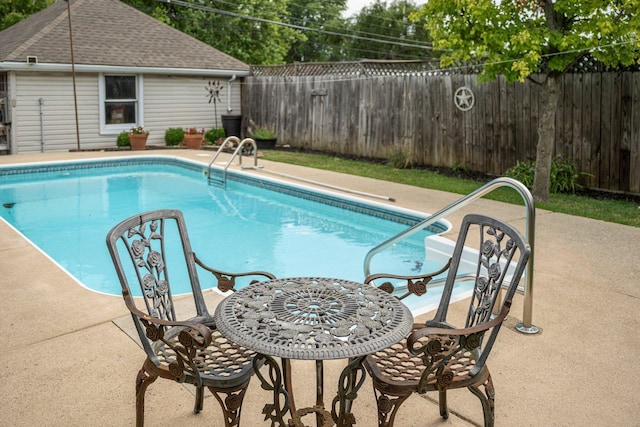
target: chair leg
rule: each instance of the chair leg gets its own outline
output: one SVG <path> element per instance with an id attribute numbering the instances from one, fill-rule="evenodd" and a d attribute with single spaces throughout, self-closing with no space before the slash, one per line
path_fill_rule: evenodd
<path id="1" fill-rule="evenodd" d="M 448 411 L 447 398 L 447 390 L 445 389 L 441 389 L 443 390 L 439 390 L 439 406 L 440 414 L 443 419 L 448 419 L 449 415 Z"/>
<path id="2" fill-rule="evenodd" d="M 377 399 L 378 419 L 378 427 L 393 427 L 396 415 L 401 405 L 411 394 L 411 392 L 405 395 L 397 396 L 390 396 L 374 388 L 374 393 Z"/>
<path id="3" fill-rule="evenodd" d="M 147 387 L 155 381 L 159 377 L 156 375 L 150 375 L 147 371 L 144 366 L 139 370 L 136 379 L 136 427 L 143 427 L 144 423 L 144 404 L 145 394 Z"/>
<path id="4" fill-rule="evenodd" d="M 204 388 L 205 387 L 201 386 L 200 387 L 196 386 L 196 396 L 195 400 L 194 413 L 200 413 L 203 408 L 204 396 Z"/>
<path id="5" fill-rule="evenodd" d="M 485 390 L 485 394 L 480 390 L 479 385 L 472 385 L 467 388 L 479 398 L 482 404 L 484 417 L 484 423 L 485 427 L 493 427 L 495 418 L 494 408 L 495 402 L 495 391 L 490 374 L 489 375 L 483 385 Z"/>
<path id="6" fill-rule="evenodd" d="M 214 387 L 208 387 L 209 389 L 216 398 L 222 408 L 225 420 L 225 427 L 240 427 L 240 422 L 241 410 L 244 397 L 249 384 L 250 379 L 247 379 L 247 381 L 234 389 L 231 390 L 227 389 L 217 389 Z"/>

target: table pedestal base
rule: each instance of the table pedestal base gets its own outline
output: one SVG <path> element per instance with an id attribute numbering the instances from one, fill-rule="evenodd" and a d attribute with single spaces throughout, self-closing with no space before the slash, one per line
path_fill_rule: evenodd
<path id="1" fill-rule="evenodd" d="M 302 421 L 302 417 L 316 413 L 316 427 L 332 427 L 334 423 L 338 427 L 351 427 L 356 423 L 355 417 L 351 412 L 351 407 L 366 377 L 366 372 L 362 363 L 366 355 L 351 359 L 340 375 L 337 394 L 333 400 L 331 413 L 324 408 L 323 397 L 323 361 L 316 361 L 317 385 L 316 392 L 317 396 L 316 405 L 309 408 L 296 409 L 294 401 L 291 379 L 291 367 L 289 359 L 282 359 L 282 367 L 270 356 L 257 354 L 254 360 L 254 369 L 263 389 L 273 392 L 273 403 L 266 404 L 263 409 L 265 420 L 270 419 L 272 426 L 287 427 L 305 427 Z M 292 419 L 285 423 L 284 418 L 287 412 L 291 413 Z M 268 369 L 268 375 L 264 375 L 260 370 L 261 365 Z"/>
<path id="2" fill-rule="evenodd" d="M 282 372 L 277 362 L 272 357 L 261 354 L 256 354 L 253 361 L 254 372 L 261 382 L 261 387 L 265 390 L 273 392 L 273 403 L 264 405 L 263 412 L 266 420 L 270 419 L 272 427 L 277 425 L 281 427 L 286 427 L 284 420 L 284 416 L 289 410 L 289 402 L 288 393 L 283 385 Z M 268 376 L 265 378 L 260 369 L 264 364 L 268 369 Z"/>
<path id="3" fill-rule="evenodd" d="M 293 414 L 293 419 L 289 420 L 289 427 L 305 427 L 302 421 L 302 417 L 314 413 L 316 414 L 316 425 L 319 427 L 332 427 L 334 423 L 333 419 L 330 413 L 321 406 L 315 406 L 310 408 L 303 408 L 296 410 Z"/>
<path id="4" fill-rule="evenodd" d="M 350 359 L 349 363 L 343 370 L 340 375 L 337 396 L 333 399 L 332 406 L 332 415 L 338 427 L 352 427 L 356 422 L 355 417 L 351 411 L 352 402 L 357 398 L 357 393 L 362 386 L 366 377 L 366 371 L 362 363 L 367 356 L 361 356 Z"/>

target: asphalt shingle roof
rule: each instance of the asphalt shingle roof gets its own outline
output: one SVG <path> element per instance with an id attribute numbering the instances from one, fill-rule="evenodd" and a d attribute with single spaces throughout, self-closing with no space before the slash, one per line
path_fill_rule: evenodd
<path id="1" fill-rule="evenodd" d="M 249 71 L 248 65 L 133 8 L 117 0 L 71 0 L 71 15 L 73 30 L 74 62 L 78 64 L 135 67 L 188 68 L 239 71 Z M 40 63 L 71 64 L 67 2 L 58 0 L 51 6 L 0 32 L 0 62 L 27 62 L 27 56 L 37 56 Z"/>

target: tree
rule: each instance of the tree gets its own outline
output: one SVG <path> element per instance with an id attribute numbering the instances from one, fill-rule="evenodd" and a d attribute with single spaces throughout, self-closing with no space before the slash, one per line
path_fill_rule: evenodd
<path id="1" fill-rule="evenodd" d="M 336 34 L 346 32 L 347 21 L 340 16 L 346 7 L 346 0 L 296 0 L 289 1 L 287 6 L 288 12 L 287 22 L 293 25 L 310 29 L 308 30 L 299 30 L 301 34 L 297 41 L 292 44 L 285 59 L 287 63 L 298 62 L 321 62 L 341 60 L 342 49 L 344 38 Z"/>
<path id="2" fill-rule="evenodd" d="M 24 19 L 30 15 L 39 11 L 47 7 L 52 4 L 54 0 L 8 0 L 0 1 L 0 31 L 5 29 Z"/>
<path id="3" fill-rule="evenodd" d="M 640 61 L 640 41 L 637 37 L 640 32 L 640 0 L 431 0 L 417 13 L 412 15 L 412 19 L 425 19 L 435 47 L 442 49 L 441 66 L 446 67 L 467 62 L 479 62 L 482 68 L 479 80 L 488 82 L 501 74 L 510 82 L 531 79 L 542 85 L 540 104 L 542 114 L 538 122 L 538 136 L 533 194 L 536 201 L 548 201 L 550 171 L 552 160 L 555 130 L 555 117 L 559 96 L 560 78 L 567 69 L 586 55 L 590 55 L 609 67 L 628 66 Z"/>
<path id="4" fill-rule="evenodd" d="M 281 25 L 287 18 L 287 0 L 246 0 L 242 2 L 216 2 L 212 0 L 203 0 L 196 3 L 179 1 L 159 5 L 153 0 L 122 0 L 163 22 L 246 63 L 266 65 L 283 63 L 291 45 L 302 36 L 293 29 Z"/>
<path id="5" fill-rule="evenodd" d="M 385 1 L 377 0 L 370 5 L 365 7 L 355 16 L 351 31 L 360 37 L 352 40 L 349 44 L 352 58 L 357 59 L 362 58 L 388 60 L 422 60 L 431 56 L 431 50 L 416 46 L 430 46 L 431 41 L 428 33 L 423 25 L 410 21 L 409 16 L 417 13 L 419 9 L 412 0 L 396 0 L 387 6 Z M 382 43 L 378 40 L 390 41 L 394 43 Z"/>

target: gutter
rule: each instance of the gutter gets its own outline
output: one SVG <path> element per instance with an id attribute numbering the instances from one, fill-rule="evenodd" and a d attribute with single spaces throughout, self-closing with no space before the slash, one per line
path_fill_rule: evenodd
<path id="1" fill-rule="evenodd" d="M 232 84 L 236 79 L 236 74 L 232 74 L 234 75 L 228 80 L 227 95 L 227 112 L 230 113 L 232 112 L 231 101 L 231 94 L 232 94 L 231 90 Z"/>
<path id="2" fill-rule="evenodd" d="M 75 72 L 98 73 L 102 72 L 111 73 L 142 74 L 182 75 L 215 76 L 230 77 L 231 81 L 235 80 L 236 76 L 243 77 L 250 75 L 250 70 L 246 71 L 215 69 L 182 68 L 148 67 L 114 66 L 102 65 L 89 65 L 75 64 Z M 22 62 L 0 62 L 0 70 L 21 71 L 46 72 L 72 72 L 72 64 L 42 63 L 30 64 Z"/>

